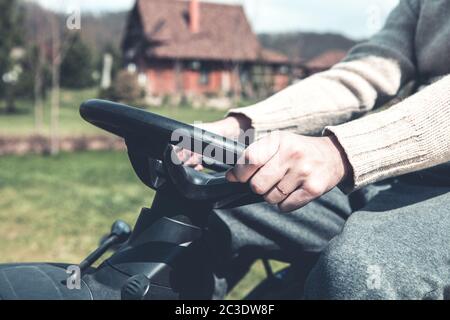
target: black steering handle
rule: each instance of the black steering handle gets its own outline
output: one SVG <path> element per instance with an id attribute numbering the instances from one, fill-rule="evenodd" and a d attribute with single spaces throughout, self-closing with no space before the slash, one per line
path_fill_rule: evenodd
<path id="1" fill-rule="evenodd" d="M 121 104 L 103 100 L 94 99 L 84 102 L 80 107 L 80 114 L 85 120 L 98 127 L 123 138 L 126 140 L 136 140 L 143 141 L 152 148 L 147 148 L 150 157 L 160 160 L 164 160 L 164 152 L 168 144 L 182 147 L 188 150 L 205 155 L 217 163 L 224 163 L 230 166 L 234 166 L 239 158 L 245 150 L 246 146 L 238 142 L 204 130 L 140 109 Z"/>
<path id="2" fill-rule="evenodd" d="M 144 184 L 153 189 L 157 190 L 164 188 L 166 173 L 174 186 L 187 199 L 206 202 L 220 209 L 228 205 L 249 204 L 263 201 L 262 197 L 253 194 L 248 184 L 231 183 L 226 180 L 224 173 L 213 175 L 196 171 L 180 164 L 173 146 L 178 146 L 202 155 L 205 166 L 219 172 L 224 171 L 235 165 L 247 146 L 240 143 L 215 134 L 144 110 L 125 105 L 102 100 L 90 100 L 83 103 L 80 108 L 81 116 L 87 121 L 96 126 L 123 138 L 126 143 L 131 163 L 137 175 Z"/>

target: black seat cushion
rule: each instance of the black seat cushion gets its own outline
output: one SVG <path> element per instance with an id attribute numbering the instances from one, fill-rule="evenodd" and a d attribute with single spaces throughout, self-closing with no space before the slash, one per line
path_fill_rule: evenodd
<path id="1" fill-rule="evenodd" d="M 10 265 L 4 265 L 0 266 L 0 299 L 7 300 L 92 300 L 92 295 L 89 289 L 83 281 L 81 283 L 81 289 L 75 289 L 71 290 L 67 288 L 66 281 L 69 276 L 66 272 L 68 265 L 56 264 L 12 264 Z"/>

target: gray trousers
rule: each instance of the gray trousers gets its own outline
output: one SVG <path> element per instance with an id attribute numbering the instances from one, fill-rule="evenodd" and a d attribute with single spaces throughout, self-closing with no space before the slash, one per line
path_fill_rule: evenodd
<path id="1" fill-rule="evenodd" d="M 217 210 L 211 220 L 210 242 L 225 262 L 249 253 L 290 261 L 313 258 L 304 286 L 304 297 L 312 299 L 435 299 L 450 298 L 450 247 L 450 164 L 441 166 L 367 187 L 348 196 L 336 189 L 301 209 L 289 214 L 281 214 L 275 207 L 264 204 L 253 205 L 227 210 Z M 228 263 L 221 264 L 225 270 Z"/>

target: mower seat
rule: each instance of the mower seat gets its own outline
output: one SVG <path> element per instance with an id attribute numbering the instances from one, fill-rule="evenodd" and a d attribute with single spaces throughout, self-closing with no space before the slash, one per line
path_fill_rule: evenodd
<path id="1" fill-rule="evenodd" d="M 48 264 L 42 263 L 40 264 L 9 264 L 0 266 L 0 300 L 91 300 L 92 296 L 91 292 L 85 283 L 81 280 L 81 289 L 76 289 L 70 290 L 65 283 L 69 276 L 66 272 L 68 265 L 58 264 Z"/>

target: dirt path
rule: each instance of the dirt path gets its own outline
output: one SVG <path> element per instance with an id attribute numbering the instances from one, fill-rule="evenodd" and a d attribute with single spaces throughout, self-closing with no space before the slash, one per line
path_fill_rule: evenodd
<path id="1" fill-rule="evenodd" d="M 50 147 L 50 140 L 48 137 L 36 135 L 21 137 L 22 136 L 13 137 L 0 137 L 0 156 L 7 155 L 45 154 L 49 153 Z M 85 151 L 124 150 L 125 146 L 123 140 L 118 138 L 101 135 L 96 136 L 65 137 L 60 139 L 60 143 L 61 151 L 68 152 Z"/>

